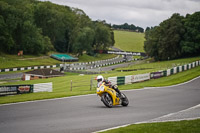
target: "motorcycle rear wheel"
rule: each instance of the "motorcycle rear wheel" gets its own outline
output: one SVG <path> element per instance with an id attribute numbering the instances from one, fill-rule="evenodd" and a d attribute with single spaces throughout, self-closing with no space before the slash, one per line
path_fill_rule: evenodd
<path id="1" fill-rule="evenodd" d="M 102 101 L 106 107 L 112 108 L 113 106 L 113 101 L 111 96 L 109 95 L 111 94 L 105 93 L 103 95 L 102 93 L 101 99 L 102 97 Z"/>

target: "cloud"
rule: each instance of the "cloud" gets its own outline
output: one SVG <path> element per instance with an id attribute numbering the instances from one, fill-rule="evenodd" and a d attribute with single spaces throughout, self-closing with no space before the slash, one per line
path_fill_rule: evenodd
<path id="1" fill-rule="evenodd" d="M 145 28 L 148 26 L 154 26 L 159 25 L 159 23 L 168 18 L 174 13 L 179 13 L 182 15 L 186 15 L 187 13 L 191 14 L 195 12 L 200 10 L 200 1 L 198 0 L 139 0 L 141 1 L 135 0 L 48 0 L 50 1 L 61 5 L 65 5 L 82 9 L 92 20 L 96 20 L 98 19 L 102 20 L 106 20 L 106 22 L 113 24 L 120 24 L 127 23 L 136 25 Z M 41 0 L 44 1 L 46 0 Z"/>

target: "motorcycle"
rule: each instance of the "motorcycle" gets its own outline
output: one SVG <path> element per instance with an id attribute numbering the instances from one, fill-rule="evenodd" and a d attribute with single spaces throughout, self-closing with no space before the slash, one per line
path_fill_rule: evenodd
<path id="1" fill-rule="evenodd" d="M 98 87 L 96 92 L 98 96 L 99 95 L 101 97 L 101 101 L 103 102 L 105 106 L 111 108 L 116 105 L 128 106 L 129 102 L 128 99 L 124 93 L 123 94 L 122 92 L 120 97 L 119 95 L 113 88 L 109 88 L 111 87 L 105 85 L 105 83 L 103 83 L 99 86 L 101 87 Z"/>

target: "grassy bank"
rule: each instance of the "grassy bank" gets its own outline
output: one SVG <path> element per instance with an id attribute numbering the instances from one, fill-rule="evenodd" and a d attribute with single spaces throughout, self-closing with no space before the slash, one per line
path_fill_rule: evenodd
<path id="1" fill-rule="evenodd" d="M 13 55 L 1 54 L 0 61 L 0 69 L 7 68 L 23 67 L 34 66 L 51 65 L 60 64 L 63 62 L 50 58 L 52 57 L 46 56 L 39 56 L 29 55 L 25 55 L 22 57 L 16 56 L 18 55 Z M 116 57 L 116 55 L 114 55 L 108 54 L 110 55 L 104 54 L 99 54 L 96 56 L 95 57 L 84 54 L 84 55 L 79 58 L 79 62 L 84 62 L 95 61 L 99 60 L 108 59 Z"/>
<path id="2" fill-rule="evenodd" d="M 144 33 L 131 32 L 125 31 L 121 31 L 115 30 L 114 33 L 115 43 L 115 47 L 116 47 L 122 50 L 127 51 L 140 52 L 144 52 L 143 45 L 144 47 Z"/>
<path id="3" fill-rule="evenodd" d="M 135 124 L 122 128 L 112 130 L 104 132 L 105 133 L 123 133 L 121 132 L 130 133 L 134 133 L 132 132 L 139 133 L 199 133 L 200 131 L 200 119 L 196 119 L 198 120 L 188 120 L 173 122 L 169 122 L 153 123 L 139 124 Z"/>

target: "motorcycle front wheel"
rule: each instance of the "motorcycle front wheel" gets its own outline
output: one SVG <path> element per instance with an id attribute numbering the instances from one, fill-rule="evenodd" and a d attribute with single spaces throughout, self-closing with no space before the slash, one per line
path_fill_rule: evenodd
<path id="1" fill-rule="evenodd" d="M 122 92 L 123 98 L 121 99 L 122 101 L 121 105 L 124 106 L 128 106 L 129 102 L 129 101 L 125 94 L 123 93 Z"/>
<path id="2" fill-rule="evenodd" d="M 103 95 L 102 93 L 101 99 L 105 106 L 106 106 L 110 108 L 114 107 L 113 106 L 113 102 L 112 98 L 108 93 L 104 93 Z"/>

